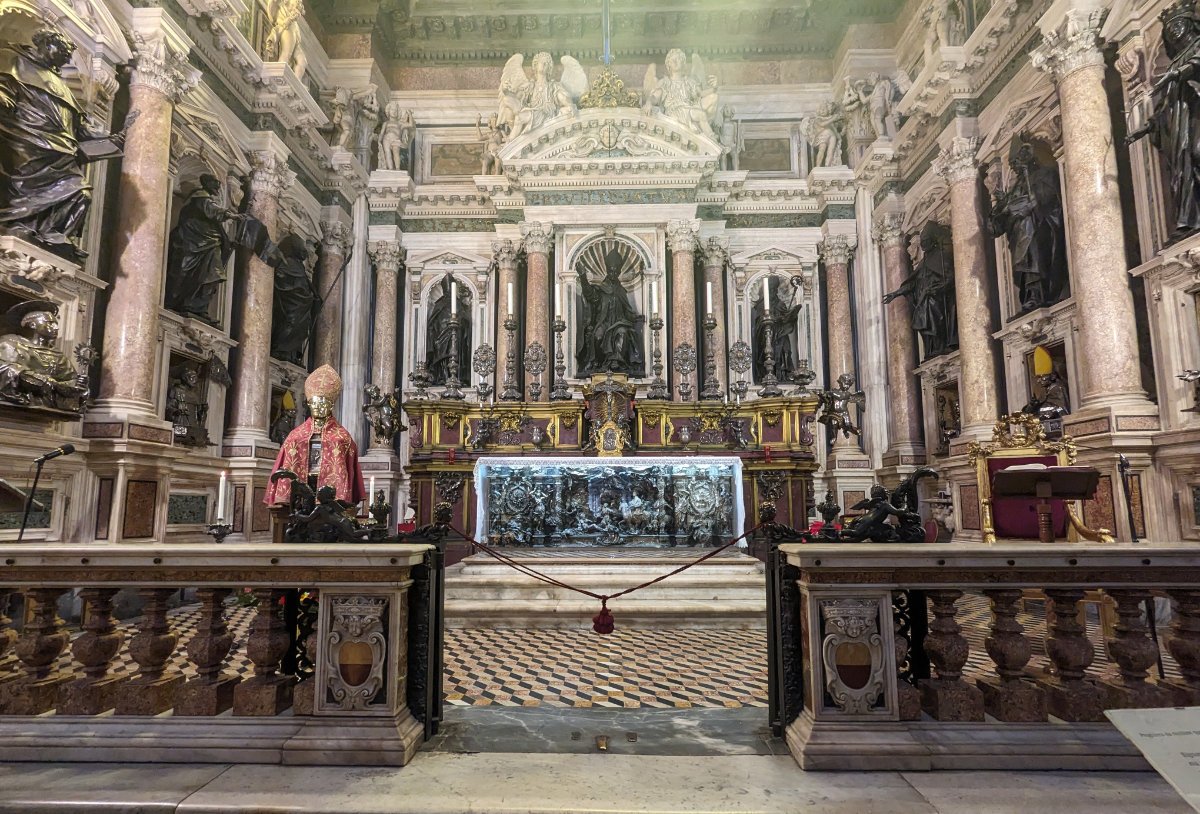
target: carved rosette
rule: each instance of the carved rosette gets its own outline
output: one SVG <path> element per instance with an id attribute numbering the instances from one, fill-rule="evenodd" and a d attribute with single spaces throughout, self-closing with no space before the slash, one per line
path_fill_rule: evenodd
<path id="1" fill-rule="evenodd" d="M 134 37 L 136 52 L 135 67 L 130 84 L 151 88 L 161 93 L 173 102 L 177 102 L 185 95 L 197 86 L 201 76 L 200 71 L 187 63 L 187 51 L 175 49 L 163 39 L 147 41 L 135 32 Z"/>
<path id="2" fill-rule="evenodd" d="M 250 158 L 251 162 L 250 187 L 252 193 L 264 193 L 272 198 L 277 199 L 295 183 L 296 174 L 287 167 L 286 160 L 269 151 L 259 151 L 251 154 Z"/>
<path id="3" fill-rule="evenodd" d="M 329 254 L 345 257 L 352 244 L 353 238 L 350 226 L 340 221 L 321 222 L 322 239 L 321 239 L 323 251 Z"/>
<path id="4" fill-rule="evenodd" d="M 893 213 L 885 215 L 876 222 L 872 231 L 873 240 L 883 249 L 902 247 L 905 242 L 905 234 L 902 227 L 903 221 L 903 215 Z"/>
<path id="5" fill-rule="evenodd" d="M 855 245 L 844 235 L 828 236 L 820 246 L 821 257 L 827 266 L 839 265 L 844 266 L 848 264 L 853 256 Z"/>
<path id="6" fill-rule="evenodd" d="M 548 224 L 537 222 L 522 222 L 520 228 L 526 254 L 548 254 L 552 235 Z"/>
<path id="7" fill-rule="evenodd" d="M 843 713 L 855 715 L 870 715 L 884 692 L 884 667 L 894 661 L 894 653 L 887 659 L 883 651 L 883 641 L 878 629 L 879 599 L 831 599 L 820 601 L 820 611 L 824 626 L 824 635 L 821 646 L 825 690 Z"/>
<path id="8" fill-rule="evenodd" d="M 502 269 L 515 270 L 517 260 L 518 246 L 510 239 L 493 242 L 493 253 L 498 266 Z"/>
<path id="9" fill-rule="evenodd" d="M 1075 71 L 1089 67 L 1104 67 L 1104 58 L 1099 37 L 1101 27 L 1108 9 L 1072 9 L 1066 13 L 1066 19 L 1062 26 L 1054 32 L 1045 33 L 1041 44 L 1030 52 L 1030 61 L 1035 68 L 1052 73 L 1057 81 L 1061 81 Z"/>
<path id="10" fill-rule="evenodd" d="M 398 273 L 401 265 L 406 257 L 406 252 L 398 243 L 391 241 L 374 241 L 368 244 L 368 251 L 378 273 L 389 272 L 394 275 Z"/>
<path id="11" fill-rule="evenodd" d="M 385 628 L 385 615 L 389 609 L 389 599 L 383 596 L 331 595 L 322 593 L 322 600 L 329 603 L 328 629 L 321 634 L 324 642 L 323 686 L 326 697 L 320 700 L 319 708 L 344 711 L 372 709 L 387 705 L 389 700 L 383 691 L 386 679 L 388 638 Z"/>
<path id="12" fill-rule="evenodd" d="M 667 226 L 667 241 L 672 253 L 693 252 L 696 248 L 699 231 L 699 222 L 688 220 L 670 220 Z"/>
<path id="13" fill-rule="evenodd" d="M 932 169 L 951 185 L 961 181 L 974 181 L 978 172 L 978 163 L 977 154 L 980 142 L 978 138 L 954 137 L 948 150 L 944 148 L 933 162 Z"/>

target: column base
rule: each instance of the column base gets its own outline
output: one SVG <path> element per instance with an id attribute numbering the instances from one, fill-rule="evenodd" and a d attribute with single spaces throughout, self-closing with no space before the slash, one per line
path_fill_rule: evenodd
<path id="1" fill-rule="evenodd" d="M 982 722 L 984 718 L 984 705 L 982 692 L 977 688 L 961 680 L 935 679 L 924 679 L 919 682 L 922 709 L 938 721 L 947 722 Z"/>
<path id="2" fill-rule="evenodd" d="M 124 675 L 120 677 L 108 677 L 97 680 L 84 678 L 73 682 L 64 687 L 64 697 L 58 708 L 58 714 L 67 715 L 97 715 L 115 708 L 121 686 L 130 679 Z"/>
<path id="3" fill-rule="evenodd" d="M 73 679 L 71 675 L 53 676 L 40 680 L 16 680 L 0 686 L 0 714 L 9 715 L 38 715 L 54 710 L 57 706 L 62 688 Z"/>
<path id="4" fill-rule="evenodd" d="M 234 691 L 241 681 L 239 677 L 222 673 L 215 681 L 203 682 L 196 680 L 189 681 L 177 689 L 173 715 L 182 716 L 213 717 L 231 709 L 234 702 Z"/>
<path id="5" fill-rule="evenodd" d="M 1033 683 L 1022 679 L 1008 680 L 991 678 L 977 680 L 976 684 L 983 695 L 985 712 L 1000 721 L 1028 723 L 1047 721 L 1047 713 L 1045 692 Z"/>
<path id="6" fill-rule="evenodd" d="M 1036 682 L 1046 692 L 1047 709 L 1050 714 L 1069 722 L 1104 722 L 1104 693 L 1093 681 L 1086 679 L 1074 682 L 1064 683 L 1057 679 L 1046 679 Z"/>
<path id="7" fill-rule="evenodd" d="M 134 678 L 126 682 L 120 689 L 117 700 L 116 711 L 118 715 L 157 715 L 173 708 L 177 689 L 184 683 L 184 676 L 164 676 L 156 679 L 144 679 Z"/>
<path id="8" fill-rule="evenodd" d="M 916 721 L 921 719 L 921 695 L 919 690 L 905 681 L 898 681 L 897 703 L 900 721 Z"/>
<path id="9" fill-rule="evenodd" d="M 1098 682 L 1105 696 L 1105 707 L 1109 709 L 1143 709 L 1169 707 L 1175 703 L 1175 694 L 1169 690 L 1146 682 L 1131 686 L 1113 682 Z"/>
<path id="10" fill-rule="evenodd" d="M 271 676 L 255 676 L 239 684 L 234 692 L 233 716 L 275 716 L 292 706 L 294 685 L 289 677 L 275 675 Z"/>

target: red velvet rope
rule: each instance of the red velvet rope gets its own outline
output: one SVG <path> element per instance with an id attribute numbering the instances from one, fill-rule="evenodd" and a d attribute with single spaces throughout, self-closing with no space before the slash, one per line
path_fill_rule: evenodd
<path id="1" fill-rule="evenodd" d="M 602 602 L 601 612 L 593 619 L 593 628 L 599 633 L 609 633 L 613 630 L 612 617 L 607 607 L 608 600 L 618 598 L 655 584 L 680 573 L 713 557 L 744 539 L 762 527 L 761 522 L 724 545 L 709 552 L 695 560 L 646 582 L 612 594 L 600 594 L 568 584 L 536 570 L 478 541 L 455 526 L 449 525 L 450 529 L 481 550 L 504 564 L 534 579 L 547 584 L 582 594 Z"/>

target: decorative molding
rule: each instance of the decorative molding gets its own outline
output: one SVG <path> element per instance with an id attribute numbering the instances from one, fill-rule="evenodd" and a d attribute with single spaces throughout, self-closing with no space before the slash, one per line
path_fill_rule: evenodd
<path id="1" fill-rule="evenodd" d="M 712 235 L 700 244 L 700 250 L 703 255 L 705 266 L 716 266 L 723 267 L 729 263 L 729 238 L 722 236 Z"/>
<path id="2" fill-rule="evenodd" d="M 506 238 L 504 240 L 493 242 L 493 250 L 497 265 L 502 269 L 515 270 L 517 262 L 518 247 L 512 240 Z"/>
<path id="3" fill-rule="evenodd" d="M 324 221 L 320 223 L 322 234 L 321 242 L 323 250 L 334 255 L 345 256 L 353 244 L 353 236 L 351 226 L 341 221 Z"/>
<path id="4" fill-rule="evenodd" d="M 880 604 L 878 599 L 846 599 L 820 600 L 820 610 L 824 626 L 824 634 L 821 646 L 825 690 L 843 713 L 850 715 L 869 715 L 876 711 L 874 708 L 885 692 L 884 669 L 892 660 L 886 658 L 883 649 L 883 639 L 879 631 L 879 616 Z M 862 665 L 859 657 L 854 664 L 855 668 L 870 666 L 863 682 L 856 677 L 849 684 L 839 668 L 838 655 L 843 648 L 864 649 L 869 657 L 869 665 Z"/>
<path id="5" fill-rule="evenodd" d="M 152 88 L 166 96 L 173 104 L 197 86 L 202 73 L 187 62 L 188 50 L 170 44 L 165 37 L 147 39 L 135 29 L 131 34 L 135 51 L 135 68 L 130 84 Z"/>

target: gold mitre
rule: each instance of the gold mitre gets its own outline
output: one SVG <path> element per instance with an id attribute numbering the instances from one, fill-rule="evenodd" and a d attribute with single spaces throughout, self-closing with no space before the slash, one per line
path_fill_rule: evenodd
<path id="1" fill-rule="evenodd" d="M 326 363 L 310 374 L 305 381 L 304 390 L 306 398 L 310 400 L 317 397 L 322 398 L 332 403 L 337 401 L 340 396 L 343 386 L 342 380 L 335 369 Z"/>

